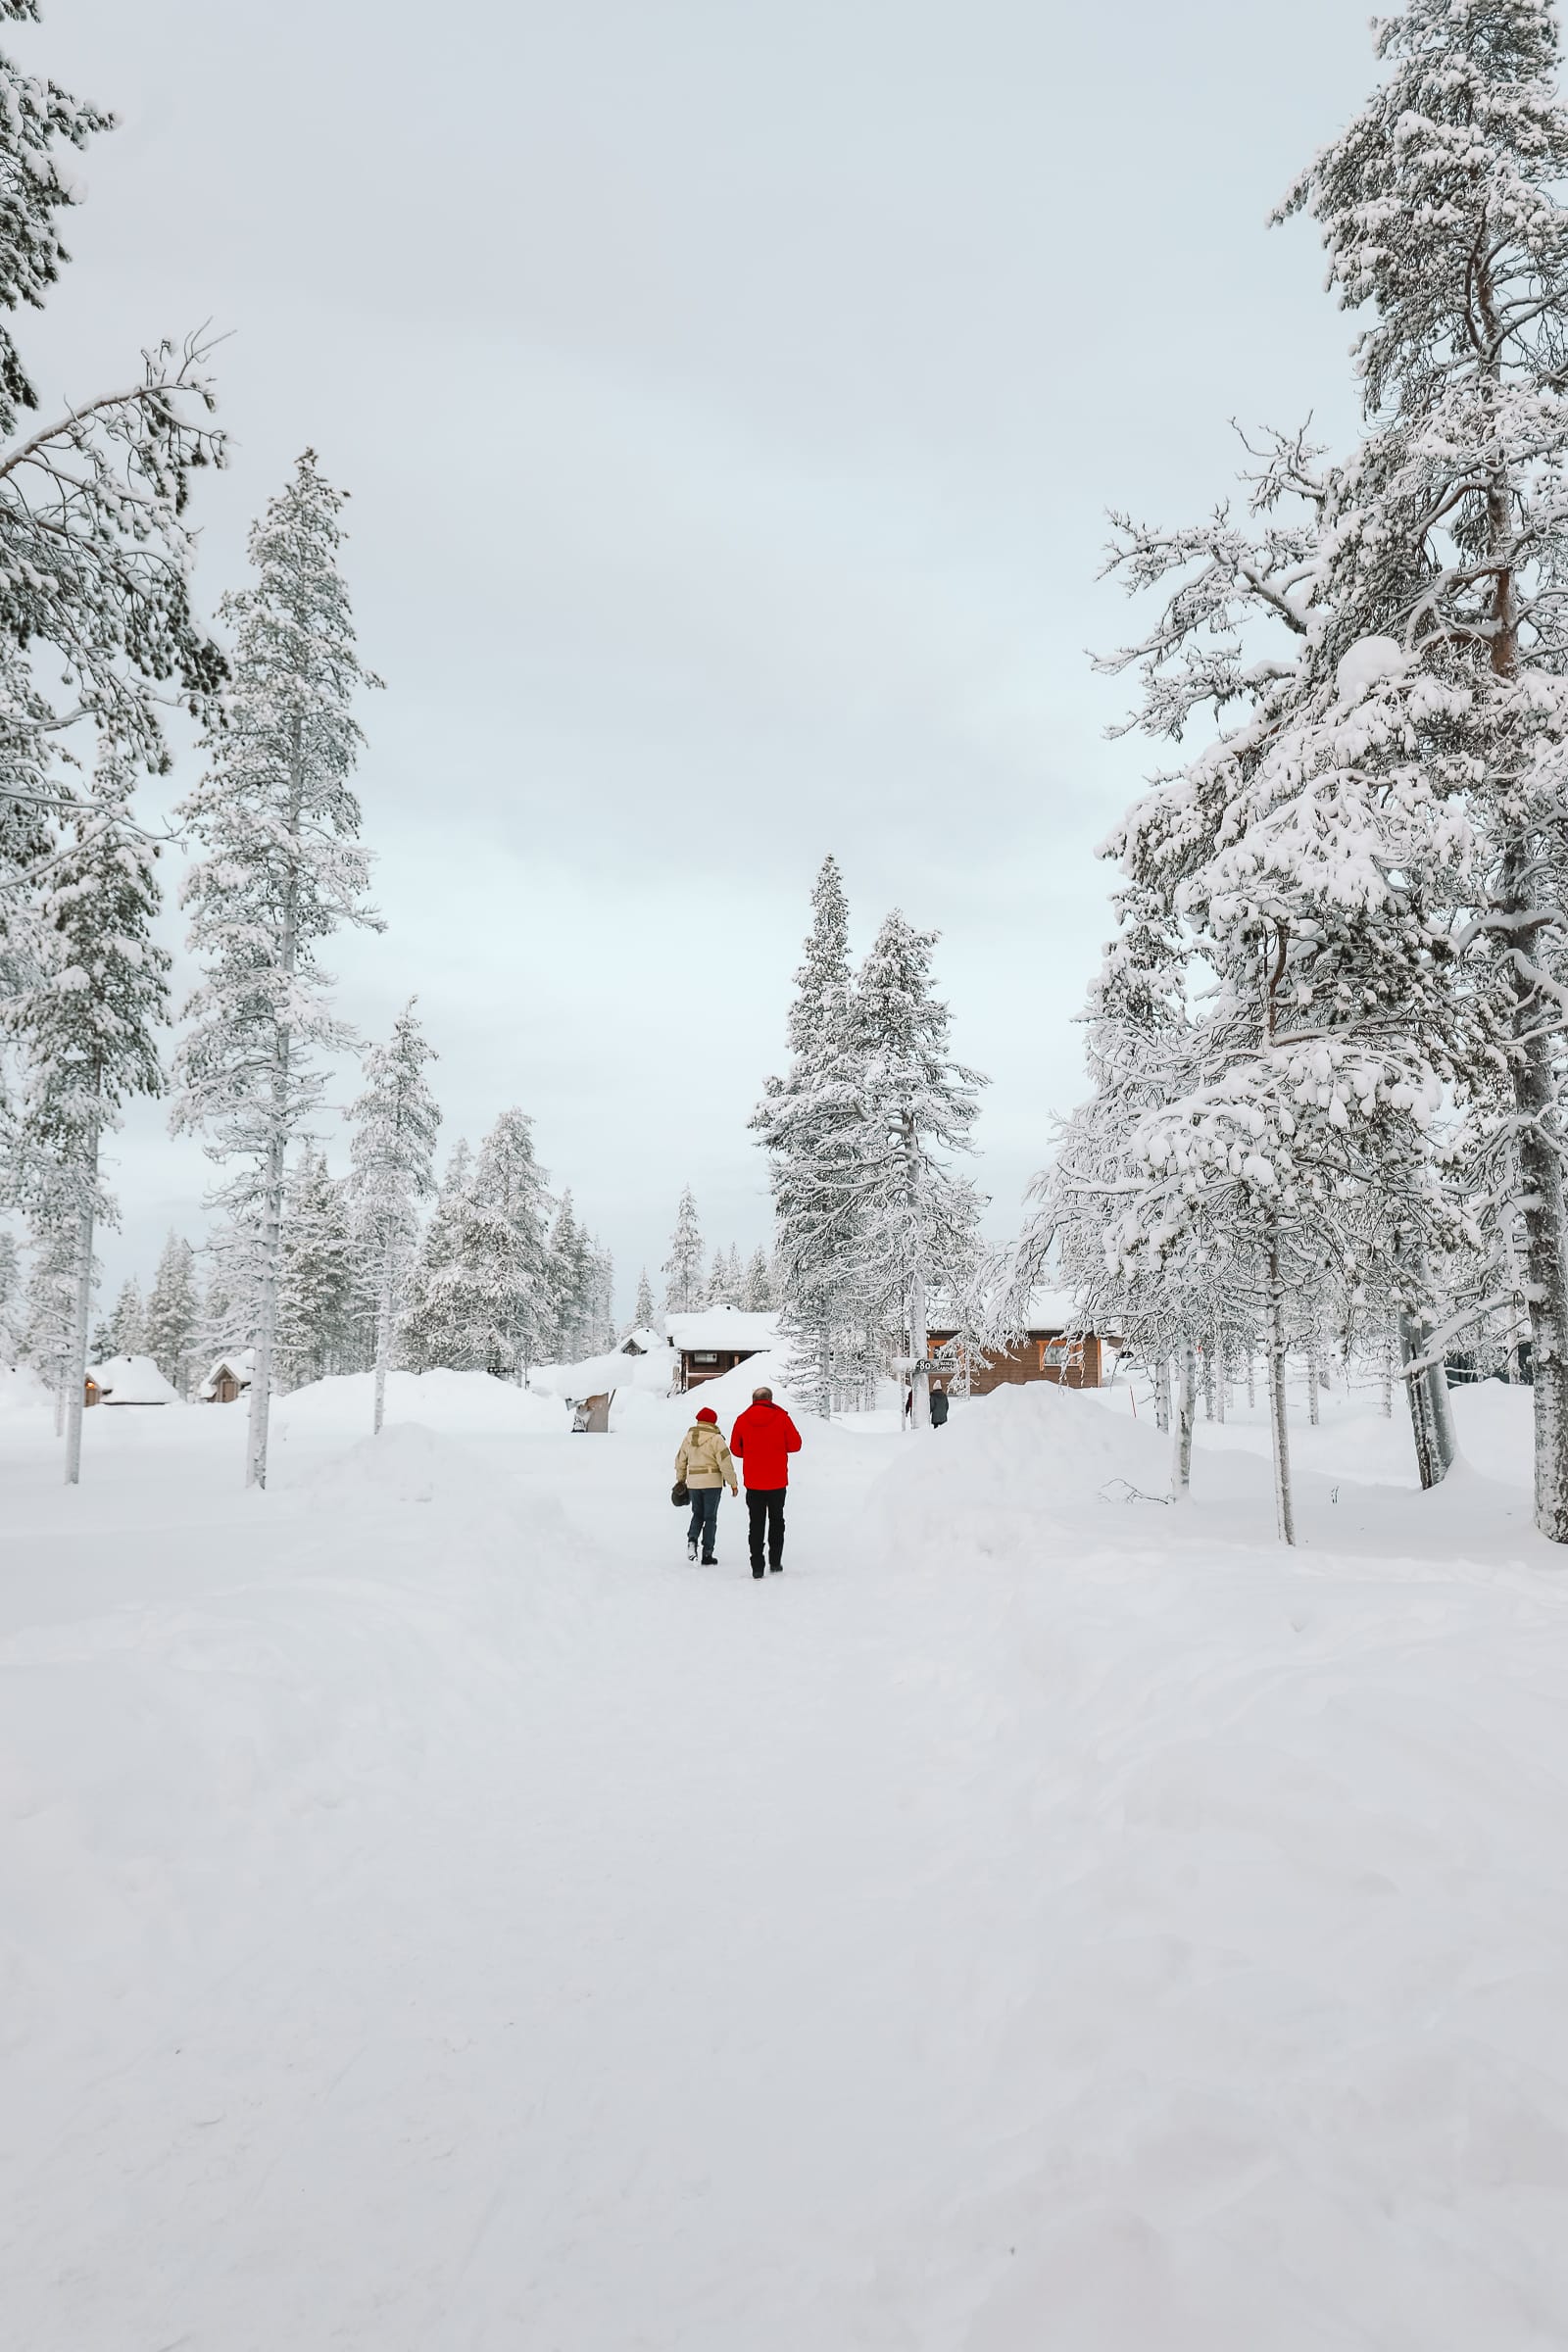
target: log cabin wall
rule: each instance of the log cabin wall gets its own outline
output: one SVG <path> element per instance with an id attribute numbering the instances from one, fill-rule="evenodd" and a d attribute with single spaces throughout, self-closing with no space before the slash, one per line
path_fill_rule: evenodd
<path id="1" fill-rule="evenodd" d="M 1066 1342 L 1060 1332 L 1031 1331 L 1026 1339 L 1008 1350 L 993 1347 L 985 1351 L 987 1362 L 975 1361 L 970 1374 L 970 1394 L 983 1396 L 1004 1385 L 1025 1385 L 1043 1381 L 1078 1389 L 1097 1389 L 1102 1383 L 1102 1342 L 1097 1336 Z M 932 1331 L 928 1343 L 933 1353 L 958 1336 L 951 1331 Z"/>

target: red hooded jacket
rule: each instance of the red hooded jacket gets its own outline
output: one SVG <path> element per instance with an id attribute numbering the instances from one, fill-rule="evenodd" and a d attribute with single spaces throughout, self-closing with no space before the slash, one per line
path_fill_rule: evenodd
<path id="1" fill-rule="evenodd" d="M 788 1457 L 802 1448 L 802 1439 L 787 1411 L 772 1401 L 756 1401 L 737 1418 L 730 1440 L 731 1453 L 744 1464 L 744 1484 L 748 1490 L 776 1491 L 788 1486 Z"/>

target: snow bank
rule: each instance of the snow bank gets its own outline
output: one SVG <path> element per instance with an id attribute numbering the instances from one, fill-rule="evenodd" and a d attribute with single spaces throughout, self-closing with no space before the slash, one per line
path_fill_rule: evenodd
<path id="1" fill-rule="evenodd" d="M 421 1374 L 394 1371 L 387 1376 L 385 1418 L 419 1424 L 428 1431 L 499 1434 L 560 1433 L 564 1423 L 559 1401 L 475 1371 L 435 1370 Z M 331 1377 L 302 1388 L 273 1402 L 271 1424 L 274 1434 L 328 1435 L 370 1433 L 373 1421 L 374 1374 Z"/>
<path id="2" fill-rule="evenodd" d="M 54 1400 L 46 1386 L 30 1366 L 0 1364 L 0 1412 L 45 1410 L 52 1409 Z"/>
<path id="3" fill-rule="evenodd" d="M 1482 1476 L 1528 1489 L 1534 1485 L 1534 1390 L 1491 1380 L 1453 1388 L 1450 1398 L 1462 1457 Z M 1406 1413 L 1405 1443 L 1408 1449 L 1411 1444 Z"/>

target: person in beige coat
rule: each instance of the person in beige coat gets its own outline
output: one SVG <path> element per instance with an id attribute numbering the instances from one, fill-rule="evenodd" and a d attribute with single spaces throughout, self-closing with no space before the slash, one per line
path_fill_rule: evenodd
<path id="1" fill-rule="evenodd" d="M 728 1485 L 732 1494 L 738 1494 L 738 1480 L 730 1449 L 717 1426 L 717 1416 L 710 1408 L 702 1408 L 682 1442 L 675 1460 L 675 1479 L 689 1487 L 692 1509 L 687 1545 L 689 1560 L 698 1560 L 700 1544 L 702 1564 L 716 1565 L 716 1530 L 718 1506 L 723 1486 Z"/>

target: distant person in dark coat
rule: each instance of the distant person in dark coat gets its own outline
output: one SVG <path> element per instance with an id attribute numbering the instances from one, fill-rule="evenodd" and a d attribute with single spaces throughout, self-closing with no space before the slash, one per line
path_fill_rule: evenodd
<path id="1" fill-rule="evenodd" d="M 784 1506 L 789 1475 L 789 1456 L 802 1448 L 802 1438 L 788 1412 L 774 1402 L 771 1388 L 764 1386 L 755 1389 L 753 1404 L 735 1421 L 730 1440 L 731 1454 L 742 1462 L 748 1502 L 751 1568 L 754 1578 L 762 1578 L 764 1528 L 767 1541 L 767 1566 L 772 1573 L 781 1572 L 785 1531 Z"/>
<path id="2" fill-rule="evenodd" d="M 948 1419 L 950 1407 L 948 1396 L 939 1386 L 932 1384 L 929 1399 L 930 1425 L 934 1428 L 942 1428 Z M 904 1412 L 906 1420 L 912 1421 L 913 1393 L 912 1388 L 906 1397 Z"/>

